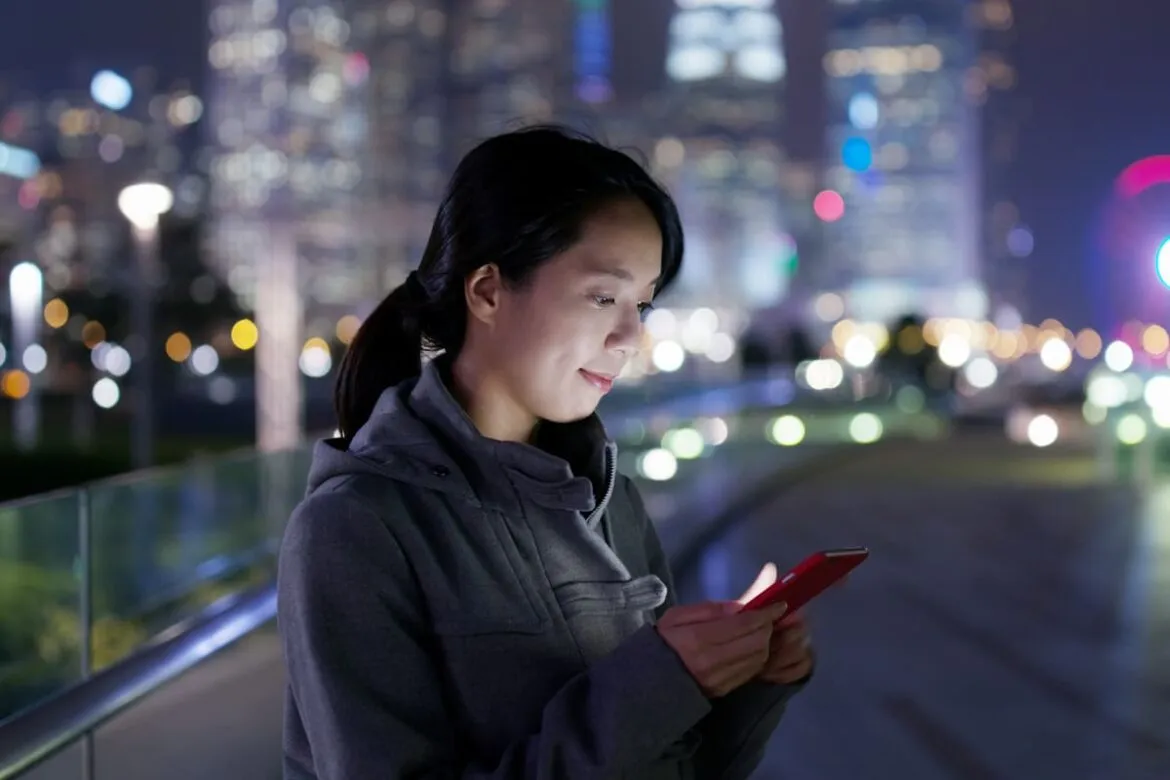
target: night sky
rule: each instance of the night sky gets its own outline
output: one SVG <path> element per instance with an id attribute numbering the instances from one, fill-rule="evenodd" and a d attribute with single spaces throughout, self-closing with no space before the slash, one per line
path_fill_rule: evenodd
<path id="1" fill-rule="evenodd" d="M 1029 291 L 1035 320 L 1054 315 L 1072 326 L 1087 324 L 1089 304 L 1085 265 L 1091 261 L 1088 232 L 1115 175 L 1130 162 L 1150 154 L 1170 153 L 1170 48 L 1164 44 L 1170 31 L 1170 3 L 1140 0 L 1015 0 L 1019 45 L 1015 55 L 1021 91 L 1031 108 L 1023 133 L 1016 189 L 1023 217 L 1036 231 L 1036 252 L 1030 259 Z M 198 85 L 204 66 L 205 10 L 198 0 L 6 0 L 0 25 L 0 72 L 25 74 L 22 79 L 40 89 L 83 84 L 97 66 L 128 70 L 143 64 L 155 65 L 164 81 L 188 77 Z M 790 84 L 788 113 L 794 122 L 788 142 L 794 157 L 818 156 L 822 123 L 819 36 L 824 27 L 823 8 L 817 0 L 782 0 L 789 34 Z M 661 77 L 664 46 L 661 33 L 672 0 L 623 0 L 617 22 L 615 66 L 618 92 L 641 92 Z"/>

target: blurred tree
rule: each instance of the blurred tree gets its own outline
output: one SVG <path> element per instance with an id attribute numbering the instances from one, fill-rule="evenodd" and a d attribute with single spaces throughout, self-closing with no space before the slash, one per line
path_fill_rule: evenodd
<path id="1" fill-rule="evenodd" d="M 925 321 L 918 314 L 906 314 L 899 318 L 890 328 L 891 335 L 888 347 L 879 359 L 879 369 L 888 376 L 900 376 L 911 380 L 924 387 L 934 385 L 931 381 L 932 372 L 942 367 L 938 360 L 936 348 L 927 343 L 924 332 Z"/>
<path id="2" fill-rule="evenodd" d="M 156 292 L 154 303 L 155 348 L 160 348 L 170 334 L 177 331 L 185 332 L 194 343 L 206 343 L 226 335 L 235 321 L 244 315 L 230 289 L 207 267 L 202 254 L 203 222 L 195 219 L 164 217 L 159 229 L 160 257 L 159 287 Z M 134 294 L 133 275 L 138 273 L 131 236 L 127 228 L 115 279 L 75 287 L 61 295 L 72 312 L 100 323 L 106 339 L 123 343 L 130 335 L 130 296 Z M 72 345 L 66 359 L 74 364 L 88 361 L 88 352 L 76 322 L 70 333 Z"/>
<path id="3" fill-rule="evenodd" d="M 155 319 L 161 332 L 169 333 L 179 329 L 209 341 L 215 331 L 227 328 L 246 313 L 238 306 L 235 296 L 228 287 L 206 264 L 202 250 L 204 222 L 195 219 L 165 218 L 160 227 L 160 253 L 163 269 L 163 283 L 157 299 L 160 309 Z"/>
<path id="4" fill-rule="evenodd" d="M 797 326 L 790 329 L 785 340 L 785 359 L 794 365 L 814 359 L 819 356 L 812 344 L 810 337 L 804 329 Z"/>
<path id="5" fill-rule="evenodd" d="M 772 359 L 768 345 L 759 335 L 750 333 L 744 336 L 741 349 L 741 360 L 742 368 L 746 373 L 769 367 Z"/>

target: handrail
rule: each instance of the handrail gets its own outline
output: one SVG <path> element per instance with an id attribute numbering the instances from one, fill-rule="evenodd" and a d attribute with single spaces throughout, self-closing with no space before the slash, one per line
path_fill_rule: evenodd
<path id="1" fill-rule="evenodd" d="M 167 637 L 106 670 L 48 700 L 35 705 L 0 722 L 0 780 L 16 778 L 91 732 L 103 723 L 201 662 L 275 618 L 277 605 L 275 582 L 250 591 L 225 597 L 186 624 L 167 632 Z"/>

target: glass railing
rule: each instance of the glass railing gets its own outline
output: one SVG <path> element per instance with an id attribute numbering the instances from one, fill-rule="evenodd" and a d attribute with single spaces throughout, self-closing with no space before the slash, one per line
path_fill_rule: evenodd
<path id="1" fill-rule="evenodd" d="M 192 617 L 223 596 L 273 578 L 277 548 L 285 522 L 303 493 L 311 454 L 307 447 L 280 453 L 241 452 L 123 476 L 67 491 L 0 505 L 0 720 L 117 662 Z M 643 404 L 611 403 L 602 415 L 623 448 L 625 469 L 644 478 L 648 502 L 655 501 L 654 482 L 691 479 L 694 471 L 682 461 L 709 455 L 712 447 L 729 438 L 769 449 L 875 440 L 883 436 L 939 434 L 937 419 L 891 409 L 864 417 L 866 436 L 857 436 L 857 408 L 819 409 L 794 416 L 791 394 L 776 398 L 776 387 L 762 382 L 748 395 L 744 386 L 703 390 L 691 404 L 683 394 Z M 712 416 L 747 408 L 754 410 L 725 425 Z M 690 418 L 685 436 L 671 430 Z"/>
<path id="2" fill-rule="evenodd" d="M 309 460 L 308 448 L 276 453 L 247 452 L 127 475 L 71 491 L 0 505 L 0 719 L 126 657 L 151 638 L 193 616 L 220 597 L 274 576 L 276 544 L 285 520 L 303 493 Z"/>
<path id="3" fill-rule="evenodd" d="M 82 505 L 79 493 L 68 492 L 0 506 L 0 718 L 18 708 L 79 680 L 82 675 L 79 655 L 80 633 L 78 617 L 81 600 L 76 569 L 81 558 L 78 521 Z"/>

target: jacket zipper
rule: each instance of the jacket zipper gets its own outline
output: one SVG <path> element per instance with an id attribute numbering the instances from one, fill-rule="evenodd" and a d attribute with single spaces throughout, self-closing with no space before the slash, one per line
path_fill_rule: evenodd
<path id="1" fill-rule="evenodd" d="M 612 446 L 607 446 L 605 450 L 606 456 L 606 486 L 604 495 L 595 508 L 586 518 L 587 527 L 592 527 L 594 523 L 605 510 L 614 492 L 616 480 L 616 451 Z"/>

